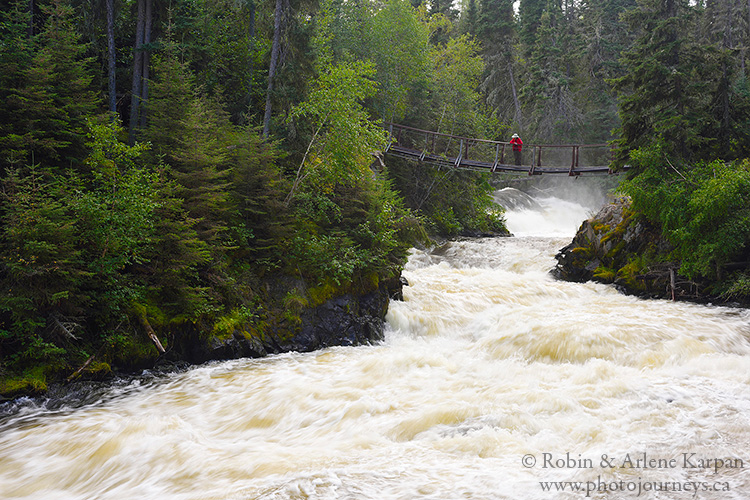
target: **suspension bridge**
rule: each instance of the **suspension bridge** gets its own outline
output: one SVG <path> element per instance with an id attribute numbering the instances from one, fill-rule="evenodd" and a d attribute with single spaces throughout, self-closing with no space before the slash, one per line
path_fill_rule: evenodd
<path id="1" fill-rule="evenodd" d="M 612 156 L 611 146 L 607 144 L 565 144 L 561 145 L 545 144 L 523 144 L 521 164 L 516 164 L 511 144 L 507 142 L 470 138 L 419 129 L 389 122 L 386 126 L 390 136 L 389 144 L 384 153 L 394 156 L 450 168 L 496 173 L 506 172 L 525 173 L 529 175 L 554 174 L 566 174 L 570 176 L 577 176 L 583 174 L 616 174 L 610 167 Z"/>

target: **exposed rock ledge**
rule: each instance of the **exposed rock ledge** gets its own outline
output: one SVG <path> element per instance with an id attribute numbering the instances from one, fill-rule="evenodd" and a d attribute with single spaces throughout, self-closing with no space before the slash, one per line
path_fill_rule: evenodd
<path id="1" fill-rule="evenodd" d="M 245 357 L 262 357 L 267 355 L 293 351 L 306 352 L 332 346 L 346 346 L 372 343 L 383 339 L 385 319 L 390 299 L 402 300 L 403 279 L 396 278 L 380 283 L 374 290 L 360 295 L 350 293 L 334 297 L 317 306 L 302 310 L 298 317 L 299 323 L 295 328 L 284 328 L 281 324 L 265 335 L 253 335 L 239 327 L 227 338 L 208 337 L 197 328 L 192 331 L 183 331 L 177 337 L 171 357 L 197 364 L 212 360 L 235 359 Z M 288 283 L 282 289 L 287 289 Z"/>
<path id="2" fill-rule="evenodd" d="M 169 334 L 167 351 L 164 355 L 133 367 L 82 377 L 77 381 L 50 383 L 47 391 L 32 397 L 21 397 L 23 393 L 15 395 L 5 401 L 0 396 L 0 418 L 19 412 L 25 407 L 45 407 L 49 409 L 80 406 L 105 400 L 135 383 L 148 383 L 166 373 L 185 370 L 191 366 L 209 361 L 261 357 L 272 354 L 294 351 L 306 352 L 331 346 L 368 344 L 383 339 L 385 318 L 390 300 L 403 300 L 402 288 L 406 283 L 404 278 L 397 278 L 381 281 L 369 291 L 360 294 L 350 293 L 335 296 L 314 307 L 301 307 L 292 324 L 276 318 L 266 332 L 260 335 L 249 325 L 238 325 L 230 334 L 220 337 L 207 333 L 201 325 L 182 324 Z M 271 300 L 278 300 L 280 295 L 299 285 L 295 279 L 277 281 L 268 294 Z"/>
<path id="3" fill-rule="evenodd" d="M 570 244 L 560 250 L 556 257 L 558 263 L 551 273 L 559 279 L 578 282 L 595 281 L 615 284 L 622 292 L 643 297 L 703 301 L 711 299 L 701 295 L 699 284 L 690 281 L 678 274 L 679 262 L 669 261 L 666 257 L 671 250 L 671 246 L 656 229 L 636 216 L 629 208 L 629 200 L 622 199 L 605 206 L 591 219 L 584 221 Z"/>

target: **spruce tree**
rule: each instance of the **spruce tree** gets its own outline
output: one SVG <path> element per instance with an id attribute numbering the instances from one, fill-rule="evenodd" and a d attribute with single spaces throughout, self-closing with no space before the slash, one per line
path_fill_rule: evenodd
<path id="1" fill-rule="evenodd" d="M 12 134 L 22 137 L 21 141 L 28 153 L 27 161 L 31 161 L 59 169 L 80 166 L 85 156 L 86 121 L 97 111 L 99 100 L 92 87 L 93 75 L 89 60 L 82 57 L 86 48 L 80 41 L 74 25 L 72 9 L 61 0 L 53 0 L 49 6 L 43 7 L 43 11 L 47 17 L 43 30 L 36 40 L 36 51 L 30 65 L 23 70 L 22 85 L 11 98 L 18 105 L 14 111 L 16 127 Z"/>
<path id="2" fill-rule="evenodd" d="M 477 25 L 477 37 L 480 42 L 485 63 L 485 70 L 480 87 L 487 104 L 501 122 L 521 126 L 523 121 L 522 111 L 519 96 L 515 48 L 516 37 L 513 8 L 513 2 L 509 0 L 484 0 L 482 4 Z"/>
<path id="3" fill-rule="evenodd" d="M 541 25 L 542 15 L 548 7 L 549 0 L 520 0 L 518 12 L 519 20 L 519 24 L 518 31 L 524 56 L 528 56 L 535 45 L 537 28 Z"/>
<path id="4" fill-rule="evenodd" d="M 462 16 L 462 32 L 468 34 L 472 36 L 476 36 L 477 34 L 478 13 L 477 4 L 476 0 L 468 0 L 468 3 L 466 7 L 466 14 Z"/>
<path id="5" fill-rule="evenodd" d="M 32 65 L 33 53 L 32 41 L 28 35 L 29 19 L 26 2 L 18 0 L 0 10 L 0 114 L 3 118 L 0 122 L 0 174 L 4 175 L 4 168 L 12 165 L 21 166 L 28 162 L 28 147 L 24 135 L 26 127 L 25 102 L 19 92 L 26 85 L 25 70 Z"/>
<path id="6" fill-rule="evenodd" d="M 620 54 L 632 44 L 634 34 L 621 19 L 621 14 L 636 5 L 635 0 L 605 0 L 603 1 L 586 1 L 581 4 L 577 33 L 580 38 L 581 50 L 578 67 L 581 90 L 578 91 L 580 105 L 584 113 L 586 126 L 582 134 L 582 140 L 587 143 L 601 143 L 611 140 L 612 131 L 619 126 L 616 94 L 607 80 L 622 76 L 624 71 L 620 61 Z"/>
<path id="7" fill-rule="evenodd" d="M 142 135 L 151 145 L 155 163 L 160 156 L 170 166 L 172 174 L 181 187 L 180 195 L 190 216 L 198 221 L 197 229 L 205 241 L 213 240 L 225 229 L 226 213 L 226 193 L 227 161 L 230 145 L 226 141 L 230 124 L 227 116 L 215 100 L 200 94 L 195 87 L 193 74 L 186 65 L 178 59 L 175 45 L 170 44 L 154 66 L 156 78 L 152 83 L 151 97 L 146 109 L 150 117 L 148 126 Z"/>
<path id="8" fill-rule="evenodd" d="M 711 120 L 708 105 L 712 92 L 711 83 L 715 67 L 710 62 L 707 51 L 696 42 L 696 10 L 681 0 L 643 0 L 637 9 L 628 12 L 624 17 L 632 29 L 638 29 L 640 34 L 631 49 L 623 53 L 624 76 L 611 80 L 619 94 L 621 125 L 618 132 L 616 164 L 622 165 L 628 162 L 630 151 L 659 142 L 663 144 L 665 151 L 674 161 L 698 159 L 705 151 L 712 139 L 703 134 L 704 125 Z"/>
<path id="9" fill-rule="evenodd" d="M 573 88 L 576 75 L 576 67 L 574 57 L 578 52 L 574 45 L 575 39 L 569 31 L 571 25 L 558 5 L 551 2 L 542 15 L 535 36 L 535 41 L 526 70 L 529 76 L 527 84 L 523 88 L 521 98 L 527 109 L 531 110 L 530 123 L 530 130 L 536 139 L 545 142 L 577 142 L 581 139 L 576 135 L 583 120 L 582 112 L 576 102 Z"/>

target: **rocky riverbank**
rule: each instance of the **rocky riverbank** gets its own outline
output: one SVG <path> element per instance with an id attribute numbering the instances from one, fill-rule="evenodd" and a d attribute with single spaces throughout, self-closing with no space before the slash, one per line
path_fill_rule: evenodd
<path id="1" fill-rule="evenodd" d="M 204 324 L 183 323 L 164 329 L 155 327 L 166 351 L 160 354 L 147 336 L 143 336 L 142 343 L 127 352 L 111 353 L 104 352 L 94 358 L 73 377 L 55 379 L 41 387 L 28 385 L 0 394 L 0 417 L 18 411 L 21 406 L 44 406 L 50 409 L 83 405 L 98 401 L 111 390 L 153 380 L 163 374 L 186 369 L 191 366 L 207 362 L 243 358 L 255 358 L 292 351 L 307 352 L 331 346 L 361 345 L 382 340 L 389 300 L 402 300 L 403 277 L 380 281 L 375 276 L 370 283 L 363 284 L 359 290 L 351 288 L 345 293 L 331 287 L 307 289 L 300 279 L 280 278 L 268 283 L 266 294 L 267 303 L 264 314 L 230 324 L 227 328 L 209 331 Z"/>
<path id="2" fill-rule="evenodd" d="M 391 299 L 402 300 L 402 279 L 397 278 L 381 282 L 363 293 L 351 292 L 334 296 L 316 304 L 315 294 L 305 293 L 301 282 L 291 283 L 291 289 L 296 291 L 291 301 L 289 291 L 284 297 L 273 301 L 282 305 L 284 310 L 277 310 L 274 318 L 266 318 L 264 330 L 259 331 L 257 320 L 243 324 L 238 324 L 228 332 L 207 335 L 196 328 L 184 331 L 175 337 L 173 352 L 168 357 L 193 363 L 249 357 L 254 358 L 291 351 L 307 352 L 332 346 L 360 345 L 382 340 L 388 304 Z M 278 290 L 271 290 L 270 294 L 279 295 L 279 290 L 290 290 L 290 283 L 278 284 Z"/>
<path id="3" fill-rule="evenodd" d="M 594 281 L 614 284 L 621 292 L 646 298 L 657 298 L 698 302 L 727 303 L 726 299 L 711 292 L 712 282 L 691 280 L 679 274 L 680 262 L 671 258 L 672 246 L 662 235 L 660 231 L 630 209 L 630 203 L 625 197 L 605 206 L 592 218 L 583 222 L 570 244 L 560 250 L 556 257 L 558 263 L 551 273 L 558 279 L 579 282 Z"/>

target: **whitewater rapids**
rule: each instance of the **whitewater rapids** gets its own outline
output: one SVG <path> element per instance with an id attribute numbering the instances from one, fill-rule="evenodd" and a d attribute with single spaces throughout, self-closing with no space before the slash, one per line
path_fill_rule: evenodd
<path id="1" fill-rule="evenodd" d="M 0 424 L 0 499 L 157 499 L 161 500 L 262 499 L 463 499 L 702 498 L 741 499 L 750 497 L 750 316 L 747 310 L 638 299 L 622 295 L 609 286 L 555 281 L 549 274 L 557 250 L 567 244 L 590 209 L 549 197 L 533 207 L 508 211 L 508 224 L 516 237 L 457 241 L 431 251 L 413 251 L 405 270 L 405 301 L 390 304 L 386 340 L 380 344 L 210 364 L 146 385 L 133 384 L 116 397 L 83 408 L 52 411 L 32 407 Z M 723 459 L 721 468 L 695 466 L 698 459 Z M 685 490 L 685 484 L 693 484 L 722 490 Z"/>

